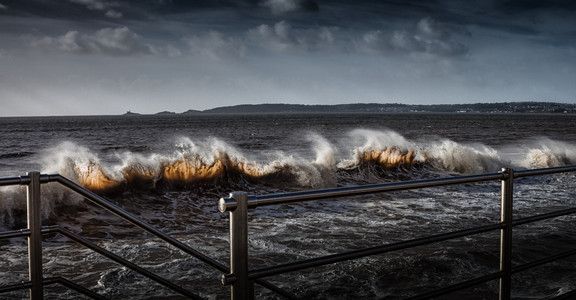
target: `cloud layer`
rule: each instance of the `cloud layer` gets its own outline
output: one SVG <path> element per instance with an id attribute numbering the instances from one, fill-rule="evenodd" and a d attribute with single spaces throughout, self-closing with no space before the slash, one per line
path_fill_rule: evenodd
<path id="1" fill-rule="evenodd" d="M 116 28 L 104 28 L 99 30 L 92 34 L 79 33 L 78 31 L 69 31 L 63 35 L 55 37 L 38 37 L 30 36 L 26 38 L 32 47 L 42 47 L 60 50 L 66 52 L 82 54 L 129 55 L 143 53 L 151 53 L 150 48 L 145 45 L 139 35 L 126 27 L 120 27 Z"/>
<path id="2" fill-rule="evenodd" d="M 238 0 L 171 0 L 130 2 L 126 0 L 67 0 L 63 1 L 25 0 L 7 2 L 0 0 L 0 98 L 5 104 L 4 115 L 58 113 L 64 111 L 68 114 L 118 113 L 127 110 L 149 112 L 168 110 L 181 111 L 244 103 L 278 102 L 318 104 L 364 102 L 435 103 L 544 100 L 566 102 L 575 102 L 576 88 L 572 82 L 576 75 L 576 42 L 572 38 L 576 24 L 576 4 L 566 1 L 498 1 L 466 2 L 451 0 L 425 2 L 413 0 L 390 1 Z M 28 112 L 22 103 L 35 103 L 38 112 Z"/>
<path id="3" fill-rule="evenodd" d="M 282 20 L 272 24 L 263 24 L 250 28 L 243 32 L 232 34 L 211 30 L 183 36 L 180 41 L 184 50 L 171 45 L 154 44 L 127 27 L 104 28 L 92 33 L 84 33 L 74 30 L 58 36 L 25 36 L 30 46 L 81 54 L 128 55 L 137 54 L 151 54 L 177 56 L 186 53 L 214 58 L 233 57 L 242 57 L 249 55 L 248 50 L 252 50 L 259 54 L 263 51 L 278 53 L 328 51 L 334 53 L 363 53 L 386 54 L 390 52 L 419 53 L 441 56 L 463 56 L 470 50 L 464 43 L 455 39 L 452 33 L 436 20 L 426 16 L 408 29 L 398 30 L 375 30 L 363 32 L 350 32 L 335 26 L 312 26 L 295 28 L 290 22 Z"/>

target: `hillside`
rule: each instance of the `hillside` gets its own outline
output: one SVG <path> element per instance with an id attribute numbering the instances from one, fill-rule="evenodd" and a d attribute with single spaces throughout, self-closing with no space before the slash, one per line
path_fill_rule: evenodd
<path id="1" fill-rule="evenodd" d="M 219 107 L 202 111 L 196 110 L 189 110 L 177 115 L 210 114 L 249 114 L 272 113 L 551 113 L 576 114 L 576 104 L 559 103 L 549 102 L 501 102 L 499 103 L 450 104 L 414 105 L 410 104 L 388 103 L 367 103 L 324 105 L 282 104 L 244 104 L 240 105 Z M 170 114 L 178 114 L 173 112 L 164 111 L 157 114 L 167 115 Z M 124 115 L 138 115 L 137 113 L 129 112 Z"/>
<path id="2" fill-rule="evenodd" d="M 380 104 L 373 103 L 363 104 L 315 105 L 283 104 L 271 104 L 241 105 L 213 108 L 215 109 L 204 110 L 203 113 L 325 113 L 380 112 L 397 113 L 420 112 L 453 113 L 460 113 L 464 112 L 473 113 L 576 113 L 576 104 L 571 104 L 544 102 L 506 102 L 504 103 L 491 103 L 457 104 L 419 105 L 400 104 L 396 103 Z"/>

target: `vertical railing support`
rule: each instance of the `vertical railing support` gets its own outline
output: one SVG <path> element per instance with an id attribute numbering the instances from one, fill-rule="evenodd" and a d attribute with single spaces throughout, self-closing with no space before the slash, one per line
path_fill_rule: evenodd
<path id="1" fill-rule="evenodd" d="M 507 174 L 506 178 L 502 180 L 501 211 L 501 221 L 505 227 L 501 231 L 500 258 L 500 270 L 503 274 L 499 282 L 499 300 L 509 300 L 511 297 L 511 291 L 512 251 L 512 232 L 513 223 L 512 225 L 513 213 L 513 192 L 514 170 L 509 168 L 502 169 L 502 173 Z"/>
<path id="2" fill-rule="evenodd" d="M 35 300 L 43 299 L 43 281 L 42 258 L 42 242 L 41 219 L 41 202 L 40 179 L 40 172 L 29 172 L 28 175 L 31 180 L 27 188 L 27 222 L 30 233 L 28 240 L 29 279 L 32 284 L 30 291 L 30 299 Z"/>
<path id="3" fill-rule="evenodd" d="M 236 278 L 231 285 L 231 299 L 236 300 L 240 300 L 253 299 L 253 287 L 248 278 L 248 207 L 247 202 L 248 196 L 246 192 L 232 192 L 229 197 L 237 202 L 236 208 L 230 211 L 230 272 Z"/>

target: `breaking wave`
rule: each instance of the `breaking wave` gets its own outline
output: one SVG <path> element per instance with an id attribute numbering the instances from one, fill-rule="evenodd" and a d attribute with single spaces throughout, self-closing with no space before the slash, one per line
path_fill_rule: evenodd
<path id="1" fill-rule="evenodd" d="M 557 141 L 546 138 L 540 138 L 532 141 L 528 147 L 528 152 L 522 164 L 528 168 L 537 168 L 558 167 L 560 166 L 576 164 L 576 146 L 565 142 Z"/>
<path id="2" fill-rule="evenodd" d="M 58 173 L 74 180 L 86 188 L 101 192 L 129 189 L 152 189 L 164 186 L 175 187 L 187 187 L 199 185 L 219 185 L 231 188 L 239 187 L 243 184 L 276 184 L 285 189 L 293 188 L 316 188 L 331 187 L 340 184 L 358 184 L 354 182 L 342 182 L 341 173 L 358 172 L 360 177 L 370 170 L 385 170 L 379 176 L 392 176 L 396 173 L 411 174 L 414 179 L 424 172 L 430 171 L 451 174 L 470 174 L 496 171 L 511 164 L 501 157 L 501 151 L 482 144 L 464 144 L 446 139 L 430 141 L 411 141 L 393 131 L 353 130 L 337 146 L 318 134 L 311 134 L 307 137 L 315 156 L 309 157 L 278 151 L 263 153 L 249 153 L 250 157 L 230 144 L 214 138 L 202 141 L 194 141 L 188 138 L 179 138 L 165 153 L 150 153 L 146 154 L 123 151 L 104 157 L 85 147 L 72 142 L 64 142 L 43 152 L 42 173 Z M 523 148 L 524 158 L 517 167 L 527 168 L 559 166 L 576 162 L 576 146 L 566 143 L 544 139 Z"/>
<path id="3" fill-rule="evenodd" d="M 316 133 L 310 133 L 302 142 L 310 144 L 310 156 L 282 151 L 254 152 L 242 151 L 230 144 L 215 138 L 199 141 L 184 137 L 174 140 L 172 145 L 161 151 L 136 152 L 124 149 L 101 153 L 70 141 L 64 142 L 38 153 L 41 158 L 40 172 L 47 174 L 58 173 L 97 193 L 108 195 L 128 192 L 170 191 L 175 189 L 198 190 L 221 194 L 236 190 L 263 192 L 291 191 L 417 179 L 430 177 L 497 172 L 503 167 L 524 168 L 542 168 L 576 164 L 576 145 L 546 138 L 536 138 L 519 145 L 508 146 L 498 149 L 477 143 L 467 144 L 447 139 L 412 141 L 391 130 L 380 131 L 363 129 L 351 131 L 339 141 L 333 142 Z M 0 223 L 12 224 L 20 217 L 13 214 L 25 211 L 25 192 L 23 187 L 0 187 Z M 44 187 L 43 195 L 50 201 L 42 201 L 42 212 L 47 219 L 58 205 L 75 205 L 81 202 L 81 197 L 55 184 L 49 184 Z M 31 160 L 36 156 L 29 154 Z"/>

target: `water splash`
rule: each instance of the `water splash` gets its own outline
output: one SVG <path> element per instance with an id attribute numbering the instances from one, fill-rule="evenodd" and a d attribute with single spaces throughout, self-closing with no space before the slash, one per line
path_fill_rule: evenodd
<path id="1" fill-rule="evenodd" d="M 94 191 L 103 192 L 128 189 L 153 189 L 163 185 L 188 187 L 200 184 L 217 185 L 228 187 L 235 182 L 249 182 L 253 184 L 273 184 L 284 190 L 291 189 L 332 187 L 343 181 L 339 178 L 343 171 L 376 168 L 388 170 L 376 176 L 385 176 L 399 172 L 417 179 L 422 172 L 431 171 L 452 174 L 469 174 L 495 171 L 507 164 L 496 149 L 482 144 L 465 144 L 446 139 L 427 141 L 411 141 L 391 130 L 371 130 L 361 129 L 352 131 L 335 144 L 319 134 L 309 133 L 303 141 L 309 143 L 315 157 L 303 157 L 296 154 L 279 151 L 260 153 L 250 152 L 250 156 L 224 141 L 214 138 L 198 141 L 183 137 L 177 138 L 172 146 L 163 151 L 150 153 L 118 152 L 104 156 L 78 144 L 68 141 L 43 151 L 42 173 L 59 173 Z M 525 154 L 521 167 L 547 167 L 576 163 L 576 146 L 543 138 L 524 148 Z"/>
<path id="2" fill-rule="evenodd" d="M 527 168 L 536 168 L 557 167 L 567 165 L 576 164 L 576 145 L 565 142 L 544 138 L 539 138 L 534 140 L 530 143 L 529 150 L 525 158 L 522 162 L 522 165 Z"/>
<path id="3" fill-rule="evenodd" d="M 467 174 L 487 172 L 492 172 L 496 171 L 504 165 L 506 165 L 502 160 L 497 150 L 488 146 L 480 144 L 473 144 L 467 145 L 458 143 L 451 140 L 446 139 L 437 142 L 433 142 L 427 146 L 428 150 L 427 155 L 435 168 L 444 171 L 454 173 Z"/>

